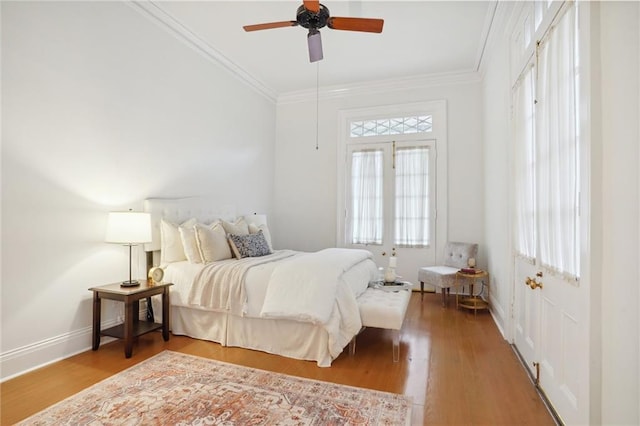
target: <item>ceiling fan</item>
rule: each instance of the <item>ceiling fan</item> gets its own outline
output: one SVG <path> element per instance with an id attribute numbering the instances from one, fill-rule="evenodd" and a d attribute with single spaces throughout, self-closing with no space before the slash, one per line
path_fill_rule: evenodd
<path id="1" fill-rule="evenodd" d="M 305 0 L 302 5 L 298 7 L 296 14 L 296 20 L 275 22 L 243 26 L 244 30 L 248 32 L 253 31 L 294 26 L 300 26 L 309 29 L 307 37 L 310 62 L 315 62 L 323 59 L 321 36 L 319 30 L 327 25 L 330 29 L 365 32 L 381 33 L 382 31 L 384 20 L 380 19 L 341 17 L 331 17 L 329 10 L 326 6 L 320 4 L 319 0 Z"/>

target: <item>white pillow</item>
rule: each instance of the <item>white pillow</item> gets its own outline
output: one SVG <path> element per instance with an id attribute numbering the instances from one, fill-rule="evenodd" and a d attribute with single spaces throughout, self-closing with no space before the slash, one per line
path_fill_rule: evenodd
<path id="1" fill-rule="evenodd" d="M 184 248 L 184 252 L 187 259 L 190 263 L 202 263 L 202 259 L 200 251 L 197 242 L 196 235 L 195 226 L 186 227 L 181 225 L 178 229 L 180 234 L 181 240 Z"/>
<path id="2" fill-rule="evenodd" d="M 179 225 L 170 222 L 164 219 L 161 220 L 161 225 L 160 229 L 161 233 L 161 264 L 163 264 L 187 260 L 179 231 L 179 226 L 186 227 L 192 227 L 196 224 L 196 219 L 192 218 Z"/>
<path id="3" fill-rule="evenodd" d="M 251 223 L 253 224 L 249 224 L 249 233 L 252 234 L 256 234 L 260 231 L 262 231 L 270 250 L 273 251 L 271 236 L 270 232 L 266 224 L 258 225 Z"/>
<path id="4" fill-rule="evenodd" d="M 233 258 L 226 236 L 225 230 L 220 222 L 215 222 L 209 225 L 196 224 L 194 227 L 195 231 L 196 239 L 200 253 L 201 258 L 204 263 L 214 262 L 214 261 L 229 259 Z"/>
<path id="5" fill-rule="evenodd" d="M 222 225 L 224 229 L 227 234 L 245 235 L 249 234 L 249 229 L 247 223 L 243 218 L 238 218 L 235 223 L 228 222 L 223 220 Z"/>

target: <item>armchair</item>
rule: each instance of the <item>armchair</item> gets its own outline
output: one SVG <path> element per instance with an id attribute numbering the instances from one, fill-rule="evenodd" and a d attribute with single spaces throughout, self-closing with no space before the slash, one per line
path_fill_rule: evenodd
<path id="1" fill-rule="evenodd" d="M 418 277 L 421 289 L 421 297 L 423 297 L 425 283 L 432 285 L 437 288 L 441 289 L 443 306 L 446 306 L 446 294 L 450 292 L 450 287 L 455 285 L 456 272 L 463 268 L 468 267 L 468 259 L 477 257 L 478 245 L 474 243 L 450 242 L 446 244 L 445 249 L 443 265 L 439 266 L 421 267 L 418 271 Z"/>

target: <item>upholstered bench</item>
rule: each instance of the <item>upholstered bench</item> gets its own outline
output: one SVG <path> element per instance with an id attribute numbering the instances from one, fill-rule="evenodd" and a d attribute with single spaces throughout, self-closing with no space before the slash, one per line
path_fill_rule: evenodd
<path id="1" fill-rule="evenodd" d="M 400 333 L 410 298 L 411 292 L 411 287 L 392 291 L 370 287 L 357 299 L 359 307 L 363 328 L 370 327 L 388 329 L 393 330 L 393 361 L 398 363 L 399 357 L 399 349 Z M 350 351 L 351 355 L 355 354 L 356 337 L 354 336 L 350 344 Z"/>

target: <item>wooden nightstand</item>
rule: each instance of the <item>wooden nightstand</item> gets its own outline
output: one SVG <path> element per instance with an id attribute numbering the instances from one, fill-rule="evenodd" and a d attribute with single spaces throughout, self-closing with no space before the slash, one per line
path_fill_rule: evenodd
<path id="1" fill-rule="evenodd" d="M 101 335 L 109 336 L 124 339 L 125 344 L 124 350 L 126 358 L 130 358 L 132 354 L 133 342 L 136 337 L 161 328 L 164 341 L 169 341 L 169 288 L 173 283 L 155 283 L 145 280 L 140 280 L 140 285 L 135 287 L 121 287 L 119 283 L 89 288 L 93 293 L 93 341 L 92 348 L 95 352 L 99 347 Z M 101 299 L 109 299 L 124 302 L 125 306 L 125 311 L 124 323 L 105 329 L 101 331 Z M 158 294 L 162 294 L 162 324 L 151 321 L 139 321 L 139 300 Z"/>

